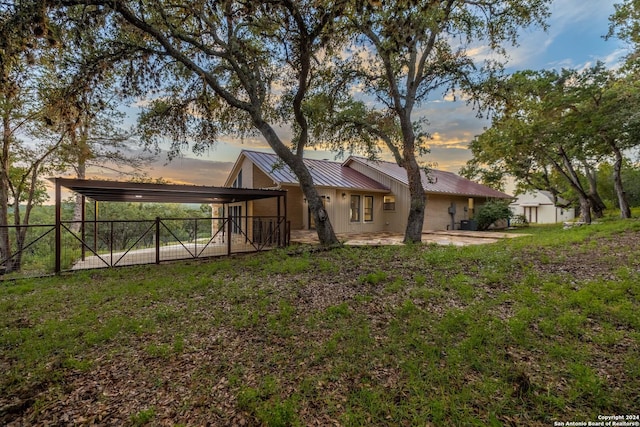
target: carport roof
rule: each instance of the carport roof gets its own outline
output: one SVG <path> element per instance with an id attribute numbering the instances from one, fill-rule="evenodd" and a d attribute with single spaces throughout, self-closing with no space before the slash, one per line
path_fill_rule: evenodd
<path id="1" fill-rule="evenodd" d="M 224 204 L 282 196 L 286 195 L 286 190 L 254 189 L 166 184 L 141 183 L 97 180 L 90 180 L 63 178 L 50 178 L 50 182 L 97 201 L 140 202 L 171 203 L 217 203 Z"/>

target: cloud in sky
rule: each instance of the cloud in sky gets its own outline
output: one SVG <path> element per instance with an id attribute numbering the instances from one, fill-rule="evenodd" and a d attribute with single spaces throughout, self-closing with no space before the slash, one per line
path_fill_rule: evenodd
<path id="1" fill-rule="evenodd" d="M 127 181 L 136 177 L 142 177 L 153 180 L 160 179 L 175 184 L 218 186 L 222 186 L 235 161 L 218 161 L 209 159 L 185 156 L 168 160 L 167 153 L 163 151 L 143 167 L 142 174 L 131 169 L 126 170 L 118 165 L 106 164 L 106 168 L 94 167 L 89 167 L 86 174 L 88 179 L 109 180 Z"/>
<path id="2" fill-rule="evenodd" d="M 163 178 L 168 180 L 175 184 L 185 184 L 215 186 L 222 186 L 234 163 L 235 162 L 223 161 L 207 160 L 199 158 L 185 157 L 178 158 L 168 162 L 160 156 L 147 170 L 148 175 L 152 178 Z"/>
<path id="3" fill-rule="evenodd" d="M 144 168 L 145 177 L 153 180 L 161 178 L 169 183 L 174 184 L 214 186 L 223 186 L 228 175 L 234 165 L 234 161 L 218 161 L 209 159 L 186 157 L 177 158 L 169 162 L 166 156 L 166 152 L 161 152 L 153 161 Z M 87 173 L 87 179 L 126 181 L 132 179 L 135 175 L 129 175 L 116 165 L 107 164 L 108 168 L 88 168 Z M 53 186 L 47 180 L 49 199 L 47 203 L 51 204 L 55 201 L 54 190 Z M 63 190 L 63 199 L 71 196 L 67 190 Z M 66 176 L 73 178 L 70 174 Z"/>
<path id="4" fill-rule="evenodd" d="M 608 32 L 608 18 L 614 11 L 614 4 L 619 0 L 601 0 L 595 1 L 573 0 L 555 0 L 550 6 L 551 16 L 548 21 L 548 30 L 523 31 L 520 40 L 520 46 L 510 50 L 509 69 L 516 69 L 529 68 L 533 69 L 552 68 L 580 68 L 587 62 L 608 57 L 611 51 L 618 49 L 619 43 L 614 40 L 604 41 L 603 36 Z"/>

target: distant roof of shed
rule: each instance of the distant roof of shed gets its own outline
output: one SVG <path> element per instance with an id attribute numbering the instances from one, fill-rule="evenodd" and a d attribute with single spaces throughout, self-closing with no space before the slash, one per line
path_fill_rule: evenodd
<path id="1" fill-rule="evenodd" d="M 314 183 L 318 187 L 330 187 L 342 189 L 349 189 L 388 193 L 390 189 L 382 184 L 348 167 L 343 167 L 341 163 L 324 160 L 317 160 L 305 158 L 303 161 L 311 173 Z M 243 155 L 250 159 L 255 165 L 277 183 L 294 185 L 298 185 L 298 179 L 291 169 L 278 158 L 275 154 L 255 151 L 243 150 L 240 157 Z"/>
<path id="2" fill-rule="evenodd" d="M 97 180 L 90 180 L 63 178 L 50 178 L 50 181 L 79 194 L 97 201 L 138 202 L 171 203 L 230 203 L 268 198 L 287 195 L 285 190 L 249 189 L 185 185 L 143 183 Z"/>

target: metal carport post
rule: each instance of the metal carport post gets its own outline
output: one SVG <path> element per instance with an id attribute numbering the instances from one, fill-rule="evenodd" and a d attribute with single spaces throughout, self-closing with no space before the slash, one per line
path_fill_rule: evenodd
<path id="1" fill-rule="evenodd" d="M 54 270 L 55 274 L 60 273 L 61 269 L 61 186 L 60 182 L 57 177 L 55 180 L 55 244 L 55 261 Z"/>

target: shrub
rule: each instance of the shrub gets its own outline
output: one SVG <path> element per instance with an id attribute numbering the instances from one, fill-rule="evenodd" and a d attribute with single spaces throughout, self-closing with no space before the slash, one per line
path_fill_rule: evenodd
<path id="1" fill-rule="evenodd" d="M 519 214 L 511 217 L 510 224 L 511 226 L 516 227 L 526 227 L 529 225 L 526 216 L 521 214 Z"/>
<path id="2" fill-rule="evenodd" d="M 507 201 L 500 201 L 496 200 L 494 201 L 489 201 L 480 206 L 475 216 L 478 226 L 478 230 L 486 230 L 495 222 L 499 220 L 508 220 L 512 214 Z"/>

